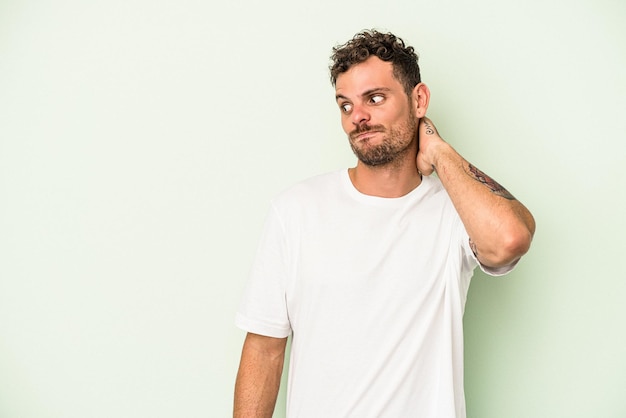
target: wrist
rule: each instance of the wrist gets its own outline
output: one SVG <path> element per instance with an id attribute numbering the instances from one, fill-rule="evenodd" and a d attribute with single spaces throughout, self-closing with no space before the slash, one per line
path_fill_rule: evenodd
<path id="1" fill-rule="evenodd" d="M 455 153 L 453 149 L 449 144 L 442 140 L 437 144 L 437 145 L 431 148 L 431 158 L 430 160 L 435 171 L 437 171 L 446 161 L 450 160 L 451 156 Z"/>

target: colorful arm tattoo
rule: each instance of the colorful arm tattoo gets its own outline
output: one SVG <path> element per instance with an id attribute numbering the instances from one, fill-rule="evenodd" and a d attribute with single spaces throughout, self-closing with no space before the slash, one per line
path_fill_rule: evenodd
<path id="1" fill-rule="evenodd" d="M 476 180 L 481 183 L 488 187 L 493 193 L 504 198 L 508 200 L 516 200 L 514 196 L 510 193 L 502 186 L 470 163 L 468 166 L 469 170 L 469 175 Z"/>

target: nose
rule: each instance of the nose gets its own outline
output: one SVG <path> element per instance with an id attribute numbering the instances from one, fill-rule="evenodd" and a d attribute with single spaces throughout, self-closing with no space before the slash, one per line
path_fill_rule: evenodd
<path id="1" fill-rule="evenodd" d="M 366 108 L 363 106 L 358 105 L 354 105 L 351 115 L 351 120 L 354 125 L 357 126 L 370 121 L 370 115 Z"/>

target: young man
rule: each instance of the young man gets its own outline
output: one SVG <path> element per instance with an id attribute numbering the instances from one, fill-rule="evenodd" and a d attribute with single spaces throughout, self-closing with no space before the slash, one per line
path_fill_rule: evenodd
<path id="1" fill-rule="evenodd" d="M 287 336 L 292 335 L 288 391 L 287 416 L 291 418 L 370 417 L 465 418 L 462 318 L 470 279 L 476 265 L 492 276 L 508 273 L 529 248 L 536 224 L 528 210 L 501 186 L 465 160 L 439 136 L 432 122 L 426 116 L 430 92 L 420 79 L 416 53 L 395 35 L 366 30 L 334 50 L 331 74 L 343 128 L 358 159 L 356 167 L 325 174 L 298 184 L 274 198 L 245 296 L 236 318 L 237 325 L 247 331 L 235 391 L 234 417 L 271 417 L 279 387 Z"/>

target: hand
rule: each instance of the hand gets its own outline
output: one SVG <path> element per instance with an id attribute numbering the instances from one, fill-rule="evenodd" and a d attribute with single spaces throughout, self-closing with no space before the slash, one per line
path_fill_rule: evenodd
<path id="1" fill-rule="evenodd" d="M 440 137 L 432 121 L 426 117 L 422 117 L 419 122 L 418 133 L 418 144 L 417 165 L 418 171 L 427 176 L 433 173 L 436 169 L 436 158 L 438 150 L 440 149 L 442 145 L 446 145 L 445 141 Z"/>

